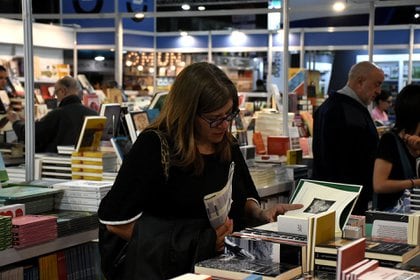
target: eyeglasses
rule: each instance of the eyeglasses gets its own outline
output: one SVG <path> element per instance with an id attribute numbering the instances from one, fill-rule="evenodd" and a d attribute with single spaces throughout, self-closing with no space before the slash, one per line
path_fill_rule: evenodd
<path id="1" fill-rule="evenodd" d="M 210 120 L 206 118 L 200 114 L 199 116 L 209 124 L 210 128 L 213 128 L 218 126 L 224 122 L 225 121 L 231 122 L 229 121 L 231 121 L 238 115 L 239 111 L 240 110 L 237 110 L 231 113 L 230 113 L 223 117 L 211 120 Z"/>

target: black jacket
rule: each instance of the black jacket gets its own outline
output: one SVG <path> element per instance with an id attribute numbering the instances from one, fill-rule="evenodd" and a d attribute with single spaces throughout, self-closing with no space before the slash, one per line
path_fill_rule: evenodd
<path id="1" fill-rule="evenodd" d="M 368 202 L 372 200 L 373 192 L 372 182 L 375 157 L 379 140 L 375 126 L 368 110 L 362 104 L 350 97 L 339 93 L 334 93 L 314 112 L 313 156 L 314 154 L 313 171 L 313 178 L 317 180 L 364 185 L 353 212 L 355 214 L 360 214 L 364 215 L 364 211 L 367 210 Z"/>
<path id="2" fill-rule="evenodd" d="M 96 111 L 90 109 L 82 104 L 80 98 L 75 95 L 71 95 L 64 98 L 60 103 L 59 107 L 51 111 L 41 119 L 35 122 L 35 152 L 40 153 L 51 152 L 56 154 L 58 145 L 74 145 L 77 140 L 84 121 L 85 116 L 97 115 Z M 25 125 L 23 121 L 17 121 L 13 123 L 13 128 L 17 136 L 19 141 L 24 141 L 25 137 Z"/>

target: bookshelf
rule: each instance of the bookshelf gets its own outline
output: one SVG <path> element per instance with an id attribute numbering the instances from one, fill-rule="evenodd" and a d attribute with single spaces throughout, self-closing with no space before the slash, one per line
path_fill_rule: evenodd
<path id="1" fill-rule="evenodd" d="M 95 230 L 86 231 L 75 234 L 68 236 L 58 238 L 52 241 L 40 244 L 26 248 L 22 249 L 17 249 L 11 248 L 1 251 L 0 252 L 0 267 L 10 264 L 15 263 L 39 256 L 57 251 L 77 245 L 92 241 L 98 237 L 98 229 L 93 229 Z"/>

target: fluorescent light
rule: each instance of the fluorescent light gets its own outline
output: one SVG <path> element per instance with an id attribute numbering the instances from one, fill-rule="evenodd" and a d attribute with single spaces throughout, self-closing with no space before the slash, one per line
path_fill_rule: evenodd
<path id="1" fill-rule="evenodd" d="M 190 5 L 188 4 L 182 4 L 181 8 L 184 10 L 190 10 Z"/>
<path id="2" fill-rule="evenodd" d="M 180 34 L 182 37 L 188 36 L 188 32 L 184 31 L 181 31 Z"/>
<path id="3" fill-rule="evenodd" d="M 415 13 L 414 16 L 414 18 L 418 19 L 420 16 L 420 14 L 419 13 Z"/>
<path id="4" fill-rule="evenodd" d="M 105 59 L 105 57 L 103 56 L 97 56 L 93 59 L 96 61 L 104 61 Z"/>
<path id="5" fill-rule="evenodd" d="M 204 11 L 206 9 L 205 6 L 200 6 L 202 5 L 198 6 L 197 10 L 198 9 L 200 11 Z"/>
<path id="6" fill-rule="evenodd" d="M 333 10 L 337 12 L 339 12 L 343 11 L 346 7 L 345 3 L 343 2 L 335 2 L 333 5 Z"/>

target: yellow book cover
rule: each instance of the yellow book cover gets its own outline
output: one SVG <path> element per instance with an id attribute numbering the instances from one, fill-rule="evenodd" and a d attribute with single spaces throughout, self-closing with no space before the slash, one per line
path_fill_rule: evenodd
<path id="1" fill-rule="evenodd" d="M 100 147 L 101 138 L 102 136 L 106 121 L 106 117 L 102 116 L 86 116 L 77 143 L 76 148 L 76 152 L 91 151 L 98 151 Z"/>

